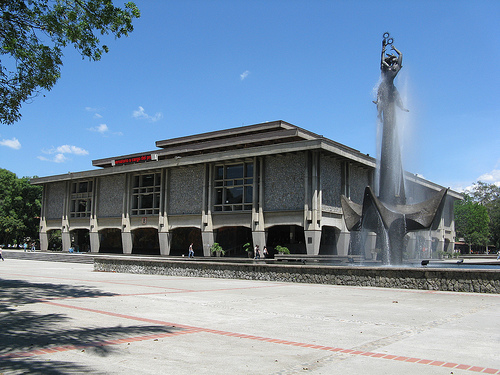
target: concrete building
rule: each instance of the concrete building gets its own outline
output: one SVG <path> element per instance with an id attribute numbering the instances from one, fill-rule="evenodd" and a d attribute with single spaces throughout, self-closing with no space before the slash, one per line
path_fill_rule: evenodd
<path id="1" fill-rule="evenodd" d="M 283 121 L 277 121 L 178 138 L 156 141 L 156 150 L 141 153 L 94 160 L 93 165 L 99 169 L 33 179 L 32 184 L 44 185 L 40 227 L 41 250 L 52 248 L 51 238 L 55 232 L 62 236 L 62 249 L 66 251 L 72 246 L 84 251 L 112 253 L 178 255 L 186 254 L 192 242 L 197 256 L 210 256 L 210 246 L 217 241 L 226 251 L 226 256 L 246 256 L 243 244 L 266 246 L 271 250 L 278 245 L 288 247 L 292 253 L 346 255 L 350 252 L 350 234 L 345 227 L 340 198 L 343 193 L 357 203 L 362 203 L 364 188 L 375 180 L 376 160 L 368 155 Z M 453 214 L 453 201 L 460 198 L 459 193 L 449 192 L 438 230 L 424 233 L 419 241 L 419 234 L 413 235 L 411 251 L 452 250 L 455 237 Z M 406 174 L 407 195 L 414 197 L 414 203 L 426 199 L 443 187 L 413 175 Z M 368 258 L 378 243 L 372 237 L 364 255 Z"/>

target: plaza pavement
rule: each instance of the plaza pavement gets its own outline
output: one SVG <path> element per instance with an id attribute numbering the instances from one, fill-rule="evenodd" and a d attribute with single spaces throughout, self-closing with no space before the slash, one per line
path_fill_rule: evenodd
<path id="1" fill-rule="evenodd" d="M 352 287 L 255 281 L 161 276 L 94 272 L 92 264 L 86 264 L 10 259 L 6 256 L 6 262 L 0 262 L 0 374 L 68 374 L 81 373 L 104 374 L 432 374 L 500 374 L 500 295 Z"/>

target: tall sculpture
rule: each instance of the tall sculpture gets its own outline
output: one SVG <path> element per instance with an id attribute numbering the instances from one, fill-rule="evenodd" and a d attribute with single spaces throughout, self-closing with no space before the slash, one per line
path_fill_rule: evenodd
<path id="1" fill-rule="evenodd" d="M 403 104 L 398 91 L 394 84 L 394 80 L 401 69 L 403 55 L 393 44 L 394 40 L 390 37 L 389 33 L 385 33 L 383 37 L 381 59 L 381 81 L 378 88 L 376 104 L 378 112 L 378 118 L 383 128 L 382 133 L 381 154 L 379 166 L 379 190 L 378 197 L 370 186 L 366 187 L 362 205 L 354 203 L 347 196 L 342 196 L 342 206 L 347 229 L 353 231 L 367 230 L 382 235 L 387 238 L 387 249 L 382 255 L 383 264 L 403 264 L 404 237 L 409 232 L 431 228 L 433 224 L 437 225 L 435 218 L 440 217 L 444 203 L 447 189 L 443 189 L 427 201 L 407 206 L 404 184 L 404 173 L 401 159 L 401 155 L 396 117 L 396 106 L 402 110 L 408 112 Z M 386 50 L 388 46 L 398 55 L 388 54 Z"/>

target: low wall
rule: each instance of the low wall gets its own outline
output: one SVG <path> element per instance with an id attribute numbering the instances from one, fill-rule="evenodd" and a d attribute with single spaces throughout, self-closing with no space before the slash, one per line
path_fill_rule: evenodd
<path id="1" fill-rule="evenodd" d="M 494 270 L 462 269 L 393 267 L 329 266 L 270 264 L 261 263 L 245 264 L 187 260 L 139 259 L 116 257 L 94 257 L 94 271 L 148 274 L 175 276 L 202 277 L 254 280 L 359 286 L 449 291 L 487 293 L 500 293 L 500 271 Z"/>

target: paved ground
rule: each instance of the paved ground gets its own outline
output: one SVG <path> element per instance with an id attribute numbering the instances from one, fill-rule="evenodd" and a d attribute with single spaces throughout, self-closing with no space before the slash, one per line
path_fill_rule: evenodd
<path id="1" fill-rule="evenodd" d="M 385 289 L 201 278 L 190 278 L 93 272 L 92 264 L 84 264 L 8 259 L 0 264 L 0 374 L 57 374 L 80 373 L 113 374 L 366 374 L 500 374 L 500 295 Z"/>

